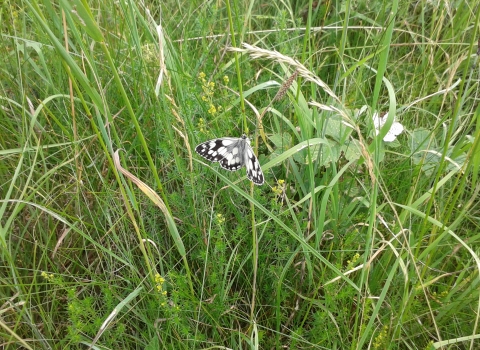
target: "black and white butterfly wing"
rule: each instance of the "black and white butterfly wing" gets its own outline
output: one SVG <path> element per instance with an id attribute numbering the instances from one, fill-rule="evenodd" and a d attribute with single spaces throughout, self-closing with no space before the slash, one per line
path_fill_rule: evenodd
<path id="1" fill-rule="evenodd" d="M 246 158 L 244 160 L 246 168 L 247 178 L 251 180 L 254 184 L 258 185 L 262 185 L 264 182 L 264 176 L 260 164 L 251 147 L 249 143 L 246 145 L 244 157 Z"/>
<path id="2" fill-rule="evenodd" d="M 241 138 L 233 139 L 234 141 L 230 144 L 231 138 L 227 138 L 227 140 L 223 139 L 223 143 L 227 149 L 227 151 L 222 160 L 220 160 L 220 166 L 225 169 L 231 171 L 235 171 L 241 169 L 245 165 L 243 155 L 245 151 L 246 142 L 246 138 Z"/>
<path id="3" fill-rule="evenodd" d="M 240 138 L 231 138 L 227 137 L 210 140 L 198 145 L 195 149 L 197 153 L 208 160 L 215 162 L 219 162 L 221 167 L 230 171 L 235 171 L 241 168 L 245 165 L 247 169 L 247 177 L 253 182 L 258 185 L 263 184 L 264 180 L 260 165 L 250 145 L 250 140 L 244 135 Z"/>
<path id="4" fill-rule="evenodd" d="M 232 138 L 224 137 L 226 138 L 221 138 L 210 140 L 198 145 L 195 149 L 196 152 L 203 157 L 213 162 L 219 162 L 222 167 L 228 170 L 232 171 L 240 169 L 243 165 L 243 157 L 237 157 L 241 154 L 242 148 L 242 143 L 243 139 L 237 138 Z"/>

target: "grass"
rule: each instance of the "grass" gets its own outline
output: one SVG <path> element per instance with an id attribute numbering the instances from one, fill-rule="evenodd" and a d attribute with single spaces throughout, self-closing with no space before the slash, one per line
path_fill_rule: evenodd
<path id="1" fill-rule="evenodd" d="M 422 2 L 287 2 L 126 2 L 7 0 L 0 4 L 0 104 L 0 190 L 0 347 L 7 349 L 273 349 L 476 349 L 480 343 L 479 234 L 480 113 L 478 105 L 478 3 Z M 256 187 L 246 179 L 245 170 L 229 173 L 194 154 L 195 145 L 214 137 L 237 136 L 248 133 L 265 173 L 266 184 Z M 383 141 L 395 121 L 406 128 L 392 143 Z M 371 118 L 375 111 L 385 114 L 385 125 L 377 130 Z"/>

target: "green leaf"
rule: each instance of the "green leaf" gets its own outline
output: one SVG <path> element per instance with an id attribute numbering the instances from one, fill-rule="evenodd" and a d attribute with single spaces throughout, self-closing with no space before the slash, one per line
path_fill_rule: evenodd
<path id="1" fill-rule="evenodd" d="M 357 139 L 353 139 L 347 144 L 342 146 L 341 151 L 345 152 L 344 153 L 345 158 L 349 161 L 353 160 L 357 160 L 362 156 L 360 143 Z"/>
<path id="2" fill-rule="evenodd" d="M 280 133 L 274 134 L 271 136 L 269 138 L 274 145 L 278 148 L 284 150 L 284 149 L 288 149 L 290 147 L 292 143 L 292 139 L 291 135 L 285 132 L 281 134 Z"/>
<path id="3" fill-rule="evenodd" d="M 61 0 L 61 4 L 65 12 L 69 14 L 74 20 L 77 23 L 84 28 L 87 34 L 94 40 L 98 42 L 103 42 L 104 40 L 102 33 L 93 17 L 93 16 L 87 4 L 81 0 L 72 0 L 74 1 Z"/>

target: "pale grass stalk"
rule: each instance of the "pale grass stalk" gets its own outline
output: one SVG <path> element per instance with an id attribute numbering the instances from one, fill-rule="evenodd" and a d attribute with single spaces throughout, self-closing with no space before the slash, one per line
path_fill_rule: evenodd
<path id="1" fill-rule="evenodd" d="M 344 120 L 342 120 L 342 124 L 343 124 L 350 128 L 355 129 L 354 123 L 351 121 L 347 113 L 344 111 L 338 108 L 333 106 L 329 106 L 313 101 L 309 102 L 309 106 L 310 105 L 326 111 L 336 112 L 340 115 L 341 115 Z"/>
<path id="2" fill-rule="evenodd" d="M 229 47 L 228 50 L 238 52 L 249 54 L 253 59 L 262 59 L 260 58 L 268 59 L 287 64 L 293 67 L 298 71 L 298 75 L 302 77 L 306 80 L 314 83 L 321 87 L 323 90 L 338 102 L 340 102 L 339 98 L 338 98 L 328 86 L 328 85 L 310 71 L 302 64 L 297 60 L 290 57 L 282 54 L 274 50 L 273 51 L 264 49 L 245 43 L 241 45 L 245 48 L 243 49 L 233 47 Z"/>
<path id="3" fill-rule="evenodd" d="M 171 91 L 171 86 L 165 62 L 165 51 L 164 53 L 165 37 L 163 31 L 162 24 L 157 24 L 149 9 L 142 0 L 141 5 L 144 7 L 146 16 L 153 27 L 154 27 L 158 37 L 158 41 L 159 53 L 158 57 L 160 70 L 155 87 L 155 93 L 158 98 L 160 90 L 164 77 L 166 77 L 168 85 Z M 160 10 L 160 17 L 162 13 Z"/>
<path id="4" fill-rule="evenodd" d="M 174 126 L 172 126 L 177 133 L 181 136 L 184 141 L 185 146 L 187 150 L 189 158 L 189 162 L 190 170 L 193 171 L 192 151 L 191 150 L 190 143 L 188 138 L 188 134 L 186 132 L 185 123 L 183 119 L 181 118 L 177 112 L 177 106 L 174 99 L 168 95 L 167 94 L 163 95 L 168 99 L 172 106 L 171 110 L 177 121 L 182 125 L 184 132 L 181 131 Z"/>
<path id="5" fill-rule="evenodd" d="M 180 136 L 184 141 L 184 143 L 187 149 L 189 156 L 189 163 L 190 171 L 193 171 L 192 152 L 191 151 L 190 145 L 188 141 L 188 136 L 185 134 L 184 134 L 178 129 L 174 126 L 172 124 L 172 127 Z"/>
<path id="6" fill-rule="evenodd" d="M 451 91 L 457 86 L 461 83 L 461 79 L 458 79 L 455 83 L 447 88 L 443 89 L 431 94 L 420 98 L 412 102 L 403 108 L 405 110 L 407 110 L 414 105 L 425 100 L 438 95 L 446 94 L 446 93 Z"/>

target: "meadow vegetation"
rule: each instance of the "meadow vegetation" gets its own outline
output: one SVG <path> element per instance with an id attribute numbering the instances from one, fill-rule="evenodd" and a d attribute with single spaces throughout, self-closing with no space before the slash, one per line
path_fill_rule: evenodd
<path id="1" fill-rule="evenodd" d="M 270 1 L 185 1 L 3 0 L 0 6 L 0 349 L 478 349 L 480 342 L 480 212 L 479 1 Z M 247 133 L 265 174 L 265 185 L 256 186 L 246 179 L 245 169 L 230 173 L 194 154 L 195 145 L 215 137 L 238 137 Z"/>

